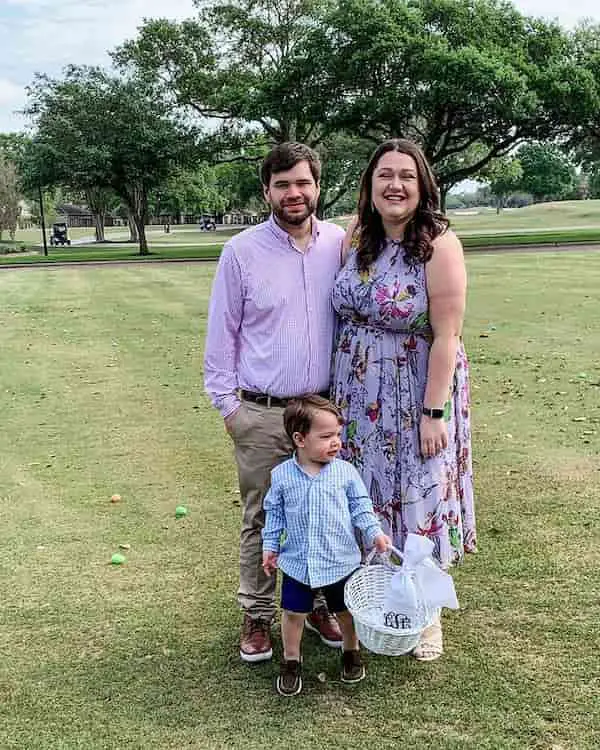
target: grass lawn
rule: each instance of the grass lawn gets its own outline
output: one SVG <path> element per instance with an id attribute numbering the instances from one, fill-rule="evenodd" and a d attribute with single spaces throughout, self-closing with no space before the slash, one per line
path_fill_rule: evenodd
<path id="1" fill-rule="evenodd" d="M 465 210 L 449 211 L 448 215 L 454 228 L 461 234 L 495 232 L 511 232 L 543 229 L 592 228 L 600 229 L 600 200 L 584 200 L 580 201 L 564 201 L 541 203 L 517 209 L 504 209 L 498 214 L 495 209 L 482 207 L 466 211 Z"/>
<path id="2" fill-rule="evenodd" d="M 48 257 L 38 253 L 30 254 L 18 254 L 0 255 L 0 265 L 28 264 L 28 265 L 78 261 L 129 260 L 142 261 L 167 259 L 206 258 L 214 259 L 218 257 L 222 249 L 222 244 L 215 244 L 198 246 L 198 245 L 151 248 L 149 256 L 140 256 L 136 246 L 128 245 L 96 245 L 74 246 L 70 248 L 60 248 L 49 252 Z"/>
<path id="3" fill-rule="evenodd" d="M 244 750 L 304 748 L 450 750 L 596 750 L 600 745 L 598 654 L 600 535 L 600 350 L 599 265 L 583 253 L 469 256 L 470 290 L 466 342 L 471 355 L 480 551 L 455 573 L 461 609 L 445 616 L 446 656 L 425 666 L 407 658 L 368 657 L 368 680 L 353 689 L 339 683 L 337 655 L 305 635 L 305 693 L 293 700 L 278 699 L 270 689 L 274 665 L 243 666 L 237 653 L 240 618 L 235 599 L 240 508 L 230 442 L 201 392 L 202 346 L 213 264 L 20 270 L 1 273 L 0 352 L 0 488 L 2 624 L 0 636 L 0 748 L 14 750 L 140 750 Z M 124 567 L 108 564 L 120 544 L 128 545 Z M 186 504 L 189 516 L 175 520 L 176 505 Z"/>
<path id="4" fill-rule="evenodd" d="M 216 232 L 201 232 L 193 225 L 172 225 L 171 232 L 165 233 L 162 226 L 149 224 L 146 228 L 147 237 L 149 242 L 172 243 L 200 244 L 212 241 L 217 237 L 220 243 L 237 233 L 242 227 L 233 227 L 229 230 L 220 230 Z M 35 245 L 42 245 L 41 229 L 37 228 L 32 229 L 18 230 L 15 236 L 15 241 Z M 128 227 L 122 226 L 118 227 L 105 227 L 105 239 L 112 242 L 127 241 L 129 237 Z M 68 229 L 69 240 L 80 240 L 86 238 L 94 239 L 94 227 L 73 227 Z M 51 227 L 46 228 L 48 247 L 52 253 L 50 243 Z M 5 233 L 5 240 L 9 235 Z"/>
<path id="5" fill-rule="evenodd" d="M 21 229 L 16 231 L 15 240 L 20 242 L 42 244 L 41 230 L 37 228 Z M 68 229 L 68 235 L 71 240 L 75 240 L 86 237 L 94 237 L 94 227 L 73 227 Z M 128 237 L 128 227 L 105 227 L 105 237 L 109 239 L 114 235 Z M 49 246 L 51 231 L 51 226 L 46 225 L 46 229 L 47 241 Z"/>
<path id="6" fill-rule="evenodd" d="M 227 238 L 213 235 L 211 239 L 206 240 L 200 244 L 189 245 L 176 243 L 168 244 L 149 242 L 150 252 L 145 256 L 140 256 L 137 247 L 131 244 L 79 245 L 68 248 L 52 249 L 46 257 L 40 251 L 25 253 L 13 253 L 0 256 L 0 266 L 16 265 L 51 264 L 61 262 L 132 260 L 137 261 L 196 259 L 217 259 Z M 507 247 L 572 245 L 573 243 L 585 245 L 589 244 L 596 245 L 600 244 L 600 229 L 594 230 L 544 231 L 513 234 L 469 235 L 463 238 L 463 244 L 466 251 L 474 250 L 481 251 Z"/>

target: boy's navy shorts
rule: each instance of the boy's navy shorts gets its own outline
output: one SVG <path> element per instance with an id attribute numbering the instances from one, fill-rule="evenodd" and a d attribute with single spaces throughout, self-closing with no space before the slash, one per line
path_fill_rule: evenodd
<path id="1" fill-rule="evenodd" d="M 307 585 L 294 579 L 282 572 L 281 603 L 282 609 L 296 613 L 310 613 L 313 608 L 313 603 L 315 595 L 319 589 L 312 589 Z M 339 613 L 347 610 L 344 600 L 344 587 L 346 582 L 352 574 L 330 585 L 320 587 L 331 613 Z"/>

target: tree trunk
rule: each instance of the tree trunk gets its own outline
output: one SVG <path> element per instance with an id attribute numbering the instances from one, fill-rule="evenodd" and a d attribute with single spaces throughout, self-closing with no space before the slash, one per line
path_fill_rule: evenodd
<path id="1" fill-rule="evenodd" d="M 129 208 L 129 212 L 136 226 L 139 248 L 139 254 L 143 256 L 149 254 L 145 228 L 148 221 L 148 196 L 147 191 L 143 185 L 141 186 L 134 186 L 128 196 Z"/>
<path id="2" fill-rule="evenodd" d="M 105 216 L 104 212 L 100 212 L 92 211 L 93 220 L 94 220 L 96 242 L 101 243 L 105 242 L 105 228 L 104 224 L 105 220 Z"/>
<path id="3" fill-rule="evenodd" d="M 317 204 L 315 213 L 317 219 L 322 220 L 324 217 L 324 198 L 322 194 L 320 194 Z"/>
<path id="4" fill-rule="evenodd" d="M 149 253 L 145 229 L 145 217 L 136 215 L 135 220 L 138 233 L 139 253 L 141 255 L 148 255 Z"/>
<path id="5" fill-rule="evenodd" d="M 138 230 L 133 215 L 129 210 L 127 220 L 128 218 L 128 224 L 130 233 L 130 237 L 129 242 L 138 244 Z"/>
<path id="6" fill-rule="evenodd" d="M 446 214 L 446 204 L 448 191 L 450 186 L 446 187 L 447 186 L 439 186 L 440 200 L 440 209 L 441 213 Z"/>
<path id="7" fill-rule="evenodd" d="M 91 213 L 94 224 L 96 242 L 105 242 L 105 234 L 104 227 L 107 208 L 107 191 L 100 189 L 96 189 L 90 188 L 85 191 L 87 203 Z"/>

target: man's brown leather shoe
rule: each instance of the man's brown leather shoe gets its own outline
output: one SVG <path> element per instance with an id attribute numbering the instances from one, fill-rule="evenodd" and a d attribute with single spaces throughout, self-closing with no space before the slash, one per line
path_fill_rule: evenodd
<path id="1" fill-rule="evenodd" d="M 272 645 L 271 640 L 270 621 L 257 618 L 254 619 L 247 614 L 244 617 L 240 645 L 240 656 L 243 661 L 253 663 L 264 661 L 272 658 Z"/>
<path id="2" fill-rule="evenodd" d="M 338 623 L 336 619 L 325 606 L 320 606 L 315 609 L 307 616 L 305 624 L 308 629 L 317 633 L 325 644 L 333 648 L 341 648 L 343 644 L 343 637 Z"/>

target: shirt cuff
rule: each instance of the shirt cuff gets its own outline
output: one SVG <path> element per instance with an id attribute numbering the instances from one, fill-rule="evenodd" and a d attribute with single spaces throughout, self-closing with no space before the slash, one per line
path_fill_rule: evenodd
<path id="1" fill-rule="evenodd" d="M 369 546 L 373 545 L 374 541 L 377 536 L 383 535 L 383 531 L 379 523 L 374 523 L 376 524 L 369 525 L 363 532 L 367 540 Z"/>
<path id="2" fill-rule="evenodd" d="M 270 552 L 279 553 L 280 547 L 279 538 L 273 539 L 265 538 L 263 533 L 263 541 L 262 546 L 263 552 Z"/>
<path id="3" fill-rule="evenodd" d="M 219 399 L 216 406 L 224 419 L 233 414 L 241 406 L 241 402 L 236 394 L 230 394 Z"/>

